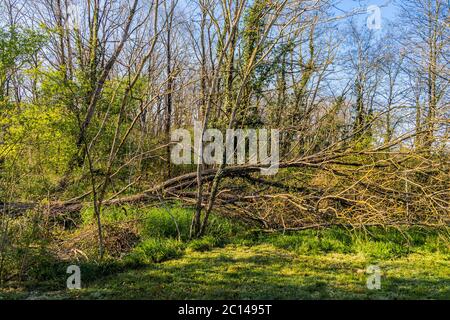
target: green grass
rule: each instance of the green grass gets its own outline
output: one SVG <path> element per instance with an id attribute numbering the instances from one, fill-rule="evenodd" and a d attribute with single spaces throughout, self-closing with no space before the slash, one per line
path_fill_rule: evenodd
<path id="1" fill-rule="evenodd" d="M 438 252 L 444 254 L 450 254 L 450 243 L 449 236 L 443 229 L 442 231 L 419 228 L 397 229 L 392 229 L 371 228 L 356 230 L 349 230 L 336 227 L 331 228 L 316 230 L 306 230 L 283 235 L 279 234 L 266 235 L 260 232 L 255 232 L 237 241 L 237 243 L 246 244 L 254 244 L 269 243 L 278 248 L 285 249 L 300 254 L 313 255 L 331 253 L 355 254 L 364 256 L 373 260 L 398 258 L 413 253 L 427 252 L 432 253 Z"/>
<path id="2" fill-rule="evenodd" d="M 366 286 L 367 276 L 366 267 L 373 262 L 359 254 L 330 253 L 318 255 L 304 255 L 278 248 L 271 244 L 262 244 L 250 246 L 232 244 L 222 248 L 217 248 L 203 252 L 189 252 L 181 258 L 160 263 L 153 263 L 144 268 L 107 276 L 92 282 L 83 283 L 84 289 L 77 291 L 62 290 L 32 293 L 34 298 L 55 299 L 246 299 L 450 299 L 450 263 L 449 256 L 440 253 L 410 254 L 401 258 L 378 261 L 377 265 L 381 268 L 381 290 L 369 290 Z M 17 294 L 16 297 L 29 297 L 30 293 Z"/>
<path id="3" fill-rule="evenodd" d="M 218 238 L 211 236 L 205 236 L 205 237 L 198 239 L 193 240 L 188 243 L 188 249 L 192 251 L 197 251 L 202 252 L 211 250 L 215 247 L 219 247 L 223 246 L 226 241 L 222 238 Z"/>
<path id="4" fill-rule="evenodd" d="M 189 232 L 193 215 L 194 215 L 194 209 L 175 204 L 171 206 L 162 207 L 142 208 L 129 206 L 111 207 L 105 208 L 102 214 L 102 219 L 103 223 L 110 224 L 132 220 L 139 220 L 139 228 L 140 234 L 143 239 L 152 238 L 178 238 L 178 229 L 179 231 L 181 240 L 186 241 L 189 237 Z M 243 231 L 244 226 L 238 223 L 230 221 L 231 220 L 216 215 L 212 215 L 209 220 L 208 226 L 206 234 L 218 238 L 230 238 Z M 88 208 L 82 211 L 82 220 L 84 225 L 96 224 L 95 220 L 94 213 L 92 208 Z"/>
<path id="5" fill-rule="evenodd" d="M 120 258 L 108 257 L 103 263 L 93 259 L 81 262 L 56 261 L 47 256 L 34 270 L 35 274 L 33 281 L 17 284 L 9 284 L 0 289 L 0 298 L 85 299 L 450 299 L 450 245 L 448 231 L 419 228 L 396 229 L 369 228 L 361 230 L 349 230 L 342 228 L 333 228 L 285 233 L 268 233 L 250 229 L 222 217 L 213 216 L 206 236 L 200 239 L 188 241 L 189 226 L 193 211 L 184 207 L 146 209 L 126 208 L 122 209 L 112 208 L 106 212 L 104 221 L 109 224 L 139 218 L 139 244 Z M 66 267 L 73 262 L 81 267 L 83 290 L 70 291 L 65 289 Z M 368 275 L 366 271 L 369 265 L 377 265 L 381 270 L 381 290 L 369 290 L 366 285 Z M 89 215 L 85 211 L 83 218 L 86 225 L 90 225 Z M 174 218 L 177 222 L 181 237 L 179 241 Z"/>
<path id="6" fill-rule="evenodd" d="M 139 266 L 147 264 L 153 262 L 160 262 L 180 257 L 182 256 L 184 249 L 184 245 L 182 242 L 172 239 L 155 239 L 151 238 L 153 239 L 148 239 L 142 242 L 136 247 L 135 247 L 131 253 L 126 256 L 125 260 L 127 264 Z"/>

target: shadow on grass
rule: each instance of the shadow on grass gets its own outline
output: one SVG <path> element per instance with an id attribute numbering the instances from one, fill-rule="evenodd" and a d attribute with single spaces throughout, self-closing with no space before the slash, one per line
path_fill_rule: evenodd
<path id="1" fill-rule="evenodd" d="M 382 290 L 369 290 L 366 286 L 367 275 L 360 270 L 365 268 L 365 261 L 355 261 L 325 260 L 320 257 L 297 257 L 277 251 L 268 251 L 264 250 L 257 252 L 228 249 L 225 254 L 221 249 L 201 255 L 197 254 L 177 260 L 170 261 L 160 264 L 153 264 L 142 270 L 136 270 L 107 277 L 87 284 L 87 289 L 76 292 L 71 292 L 67 298 L 92 299 L 450 299 L 450 278 L 417 279 L 391 277 L 382 278 Z"/>

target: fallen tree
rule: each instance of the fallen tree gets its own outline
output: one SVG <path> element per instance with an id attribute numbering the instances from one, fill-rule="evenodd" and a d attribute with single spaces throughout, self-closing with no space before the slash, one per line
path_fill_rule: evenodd
<path id="1" fill-rule="evenodd" d="M 273 177 L 258 177 L 261 165 L 250 165 L 228 166 L 223 169 L 221 186 L 216 196 L 214 210 L 235 217 L 258 222 L 263 228 L 274 229 L 284 228 L 289 229 L 301 228 L 308 225 L 323 224 L 410 224 L 449 225 L 449 206 L 450 190 L 446 178 L 446 165 L 430 160 L 420 161 L 409 154 L 394 153 L 388 156 L 368 153 L 333 152 L 307 157 L 294 161 L 280 162 L 280 174 Z M 190 172 L 167 180 L 138 194 L 123 196 L 119 193 L 103 202 L 103 206 L 138 205 L 152 203 L 158 206 L 161 201 L 179 200 L 189 205 L 195 206 L 197 200 L 196 185 L 197 172 Z M 29 210 L 39 210 L 57 219 L 75 219 L 83 207 L 91 203 L 85 200 L 89 193 L 75 200 L 40 203 L 28 202 L 2 203 L 0 211 L 8 216 L 18 216 Z M 219 169 L 212 167 L 202 171 L 202 179 L 204 183 L 204 199 L 209 199 L 211 184 Z M 306 171 L 313 172 L 315 177 L 324 181 L 305 180 L 304 176 Z M 356 153 L 362 159 L 358 161 L 353 159 Z M 207 204 L 204 200 L 201 204 L 204 208 Z"/>

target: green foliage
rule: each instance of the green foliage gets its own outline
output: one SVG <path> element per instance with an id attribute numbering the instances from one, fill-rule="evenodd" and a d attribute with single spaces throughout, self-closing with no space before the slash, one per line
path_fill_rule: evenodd
<path id="1" fill-rule="evenodd" d="M 144 237 L 151 237 L 176 238 L 178 237 L 177 228 L 175 222 L 177 223 L 180 233 L 182 239 L 186 241 L 189 237 L 190 224 L 194 213 L 192 209 L 177 207 L 173 207 L 171 208 L 152 208 L 145 213 L 145 221 L 144 221 L 142 233 Z"/>
<path id="2" fill-rule="evenodd" d="M 23 216 L 11 219 L 7 217 L 1 217 L 0 222 L 1 237 L 0 241 L 0 283 L 8 279 L 15 278 L 26 280 L 35 278 L 38 274 L 41 267 L 49 262 L 55 260 L 55 255 L 48 247 L 51 241 L 50 235 L 46 228 L 46 222 L 39 214 L 30 211 Z"/>
<path id="3" fill-rule="evenodd" d="M 270 237 L 270 242 L 277 247 L 297 252 L 300 254 L 316 254 L 332 252 L 336 252 L 345 253 L 350 251 L 349 240 L 343 233 L 335 232 L 326 232 L 311 230 L 306 230 L 294 234 L 280 235 Z"/>
<path id="4" fill-rule="evenodd" d="M 216 247 L 219 247 L 224 245 L 224 239 L 218 238 L 210 235 L 189 242 L 188 244 L 188 248 L 193 251 L 197 251 L 201 252 L 205 251 L 209 251 Z"/>
<path id="5" fill-rule="evenodd" d="M 352 248 L 354 252 L 361 254 L 374 259 L 389 259 L 403 256 L 409 253 L 410 249 L 399 244 L 395 243 L 384 242 L 378 241 L 367 241 L 359 240 L 354 243 Z"/>
<path id="6" fill-rule="evenodd" d="M 27 176 L 27 178 L 19 180 L 15 186 L 18 193 L 32 195 L 44 194 L 52 184 L 63 173 L 74 150 L 72 137 L 66 133 L 70 131 L 71 122 L 67 120 L 67 114 L 61 108 L 46 106 L 46 107 L 33 104 L 26 104 L 20 112 L 13 110 L 7 112 L 5 117 L 0 120 L 0 126 L 8 128 L 3 132 L 4 143 L 2 148 L 8 155 L 5 159 L 5 171 Z"/>
<path id="7" fill-rule="evenodd" d="M 43 291 L 40 295 L 47 298 L 98 299 L 268 299 L 448 299 L 450 295 L 449 289 L 450 281 L 448 277 L 448 256 L 428 253 L 378 262 L 382 273 L 382 284 L 380 290 L 369 290 L 366 285 L 367 277 L 366 268 L 372 262 L 361 255 L 333 253 L 317 255 L 297 255 L 269 244 L 259 244 L 251 247 L 239 245 L 233 245 L 205 252 L 190 252 L 177 260 L 167 261 L 161 264 L 151 264 L 141 269 L 131 270 L 84 284 L 82 290 Z"/>
<path id="8" fill-rule="evenodd" d="M 60 296 L 72 295 L 65 288 L 67 266 L 74 264 L 80 266 L 83 290 L 76 292 L 77 296 L 104 297 L 139 298 L 147 290 L 146 297 L 159 297 L 186 298 L 186 285 L 198 284 L 188 293 L 195 297 L 222 298 L 228 297 L 251 298 L 285 298 L 382 297 L 422 297 L 426 294 L 440 299 L 445 296 L 443 277 L 448 271 L 450 244 L 447 231 L 418 228 L 391 229 L 371 228 L 352 230 L 337 227 L 318 230 L 307 230 L 282 234 L 270 234 L 251 229 L 213 214 L 211 227 L 205 237 L 191 241 L 177 241 L 172 219 L 167 210 L 176 218 L 184 232 L 188 229 L 193 210 L 175 205 L 167 209 L 159 208 L 149 209 L 129 206 L 105 208 L 104 215 L 106 241 L 110 233 L 108 227 L 128 221 L 136 220 L 140 229 L 141 242 L 128 252 L 116 257 L 108 256 L 101 262 L 92 256 L 85 260 L 61 259 L 47 246 L 54 235 L 47 234 L 41 219 L 31 212 L 10 225 L 8 238 L 17 250 L 2 251 L 3 266 L 2 277 L 7 278 L 21 270 L 26 290 L 50 293 L 55 292 Z M 382 291 L 362 293 L 360 288 L 365 288 L 365 267 L 375 263 L 384 271 Z M 82 212 L 83 224 L 74 234 L 75 239 L 88 233 L 93 224 L 91 208 Z M 164 291 L 153 289 L 161 287 L 161 282 L 170 285 Z M 414 279 L 417 283 L 402 284 L 403 279 Z M 127 283 L 127 290 L 123 290 L 123 283 Z M 413 291 L 413 287 L 420 288 L 420 292 Z M 402 285 L 402 291 L 397 289 L 398 284 Z M 90 244 L 95 250 L 95 243 Z M 433 286 L 425 286 L 432 282 Z"/>
<path id="9" fill-rule="evenodd" d="M 118 206 L 104 207 L 102 213 L 102 221 L 107 224 L 110 223 L 115 223 L 123 221 L 131 220 L 132 219 L 139 218 L 139 208 L 123 205 L 125 206 Z M 81 214 L 83 224 L 87 225 L 96 223 L 95 213 L 93 207 L 89 206 L 82 209 Z"/>
<path id="10" fill-rule="evenodd" d="M 243 54 L 241 64 L 241 75 L 242 79 L 246 78 L 248 73 L 247 83 L 245 85 L 243 103 L 242 107 L 239 105 L 237 116 L 237 123 L 254 128 L 258 127 L 262 124 L 262 120 L 255 105 L 250 102 L 252 94 L 261 95 L 261 91 L 264 85 L 269 78 L 270 73 L 273 72 L 273 65 L 269 63 L 260 63 L 255 66 L 255 62 L 259 60 L 264 50 L 269 44 L 263 39 L 265 27 L 267 23 L 266 19 L 268 8 L 270 8 L 270 3 L 266 0 L 255 0 L 247 10 L 243 22 L 242 43 L 242 47 Z"/>
<path id="11" fill-rule="evenodd" d="M 174 218 L 176 220 L 179 228 L 182 240 L 187 240 L 189 237 L 189 232 L 192 219 L 195 210 L 191 208 L 184 208 L 175 206 L 170 208 L 154 208 L 145 213 L 145 223 L 142 232 L 144 236 L 155 237 L 164 237 L 177 238 L 177 230 L 174 222 Z M 211 215 L 206 233 L 206 234 L 219 239 L 230 238 L 242 231 L 243 227 L 240 223 L 233 222 L 230 220 L 217 215 Z"/>
<path id="12" fill-rule="evenodd" d="M 13 67 L 20 65 L 20 66 L 30 61 L 31 55 L 41 48 L 42 45 L 46 40 L 41 30 L 37 30 L 23 29 L 13 25 L 13 26 L 5 28 L 0 28 L 0 82 L 2 85 L 8 72 L 10 72 Z M 2 98 L 1 94 L 0 98 Z"/>
<path id="13" fill-rule="evenodd" d="M 71 265 L 76 265 L 80 267 L 82 286 L 87 282 L 91 282 L 110 275 L 125 271 L 127 268 L 134 267 L 133 265 L 124 263 L 124 261 L 113 259 L 105 259 L 102 261 L 93 260 L 89 261 L 62 261 L 52 256 L 41 256 L 38 263 L 29 271 L 30 278 L 32 281 L 28 284 L 32 286 L 39 285 L 40 288 L 50 287 L 62 289 L 65 289 L 66 285 L 66 281 L 68 276 L 67 271 L 67 267 Z"/>
<path id="14" fill-rule="evenodd" d="M 184 245 L 183 243 L 173 239 L 159 239 L 151 238 L 145 240 L 138 245 L 125 259 L 126 263 L 137 266 L 147 264 L 153 262 L 159 262 L 180 257 L 184 251 Z"/>
<path id="15" fill-rule="evenodd" d="M 244 63 L 248 64 L 253 52 L 257 46 L 260 40 L 264 30 L 265 22 L 264 16 L 264 12 L 267 8 L 267 0 L 256 0 L 248 9 L 244 18 L 244 29 L 243 33 L 244 53 Z M 256 57 L 260 56 L 260 54 L 257 54 Z"/>
<path id="16" fill-rule="evenodd" d="M 188 242 L 189 236 L 189 232 L 194 210 L 190 208 L 185 208 L 175 205 L 171 207 L 142 208 L 127 206 L 114 206 L 104 208 L 102 215 L 102 221 L 106 225 L 129 221 L 138 221 L 139 236 L 144 240 L 135 247 L 132 251 L 126 258 L 126 262 L 138 266 L 151 262 L 158 262 L 180 256 L 183 252 L 186 245 L 191 251 L 203 251 L 210 250 L 215 247 L 222 246 L 244 230 L 244 226 L 230 220 L 213 214 L 210 219 L 210 223 L 207 229 L 206 234 L 203 238 L 193 240 Z M 95 216 L 92 208 L 87 208 L 82 211 L 82 220 L 84 225 L 90 226 L 95 224 Z M 177 242 L 178 234 L 175 220 L 179 228 L 182 242 Z"/>
<path id="17" fill-rule="evenodd" d="M 67 90 L 62 81 L 62 71 L 50 71 L 44 72 L 39 62 L 35 62 L 34 55 L 47 40 L 46 33 L 39 29 L 30 30 L 13 26 L 5 29 L 0 29 L 0 114 L 1 140 L 0 153 L 3 157 L 3 165 L 5 170 L 0 173 L 0 179 L 7 173 L 13 173 L 22 179 L 16 179 L 15 192 L 19 195 L 35 196 L 45 194 L 52 184 L 61 174 L 64 170 L 73 150 L 71 133 L 75 124 L 71 121 L 62 97 Z M 31 81 L 37 85 L 33 90 L 34 98 L 15 101 L 5 89 L 6 80 L 14 76 L 19 77 L 20 81 Z"/>
<path id="18" fill-rule="evenodd" d="M 194 214 L 194 209 L 175 204 L 171 206 L 163 207 L 142 208 L 130 206 L 119 206 L 103 207 L 102 220 L 105 223 L 114 223 L 132 220 L 139 220 L 139 225 L 140 233 L 143 238 L 169 238 L 178 239 L 178 234 L 176 225 L 177 223 L 180 232 L 181 240 L 186 241 L 189 239 L 189 234 L 192 218 Z M 205 234 L 217 238 L 229 238 L 243 231 L 245 226 L 238 222 L 234 222 L 229 219 L 213 214 L 210 218 L 210 222 Z M 82 219 L 84 224 L 91 224 L 95 223 L 95 217 L 93 207 L 87 207 L 81 211 Z"/>
<path id="19" fill-rule="evenodd" d="M 416 229 L 412 228 L 404 230 L 391 229 L 387 230 L 380 228 L 368 228 L 364 230 L 348 230 L 338 227 L 321 230 L 308 230 L 287 234 L 265 235 L 260 233 L 256 233 L 248 240 L 242 243 L 251 244 L 256 244 L 268 242 L 279 248 L 295 252 L 299 254 L 325 254 L 330 252 L 359 254 L 371 259 L 390 259 L 405 256 L 414 252 L 422 252 L 448 254 L 450 251 L 450 238 L 442 233 L 435 231 Z"/>

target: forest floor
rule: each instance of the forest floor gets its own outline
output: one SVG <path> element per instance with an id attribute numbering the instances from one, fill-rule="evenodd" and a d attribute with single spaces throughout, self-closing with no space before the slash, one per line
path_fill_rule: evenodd
<path id="1" fill-rule="evenodd" d="M 0 299 L 450 299 L 450 239 L 448 230 L 436 230 L 425 228 L 388 229 L 384 228 L 368 228 L 357 230 L 349 230 L 342 228 L 311 229 L 283 234 L 262 232 L 217 216 L 212 218 L 208 234 L 202 239 L 188 241 L 188 233 L 192 211 L 173 207 L 172 213 L 179 223 L 182 241 L 176 240 L 176 230 L 170 217 L 164 210 L 154 209 L 147 210 L 137 209 L 129 214 L 143 218 L 138 226 L 139 241 L 118 257 L 110 256 L 100 261 L 95 258 L 96 249 L 95 238 L 76 242 L 83 235 L 96 233 L 90 221 L 91 214 L 77 230 L 60 234 L 65 241 L 82 249 L 88 255 L 86 260 L 59 260 L 41 255 L 37 257 L 37 263 L 26 281 L 4 283 L 0 290 Z M 81 272 L 81 289 L 66 290 L 67 267 L 73 264 L 79 265 Z M 379 270 L 380 288 L 368 288 L 367 282 L 377 276 L 369 271 L 370 267 Z M 124 220 L 121 210 L 108 212 L 110 225 Z M 130 234 L 123 232 L 122 238 L 116 233 L 107 232 L 107 239 L 119 239 L 121 244 Z"/>
<path id="2" fill-rule="evenodd" d="M 112 275 L 84 284 L 82 290 L 34 291 L 11 292 L 15 298 L 24 299 L 450 299 L 450 257 L 437 253 L 420 254 L 414 253 L 401 258 L 378 261 L 377 265 L 381 272 L 380 283 L 382 288 L 369 290 L 366 283 L 369 276 L 366 272 L 367 266 L 374 263 L 361 255 L 336 253 L 332 252 L 322 255 L 301 255 L 278 248 L 270 244 L 262 244 L 254 246 L 230 245 L 205 252 L 189 252 L 179 259 L 152 264 L 146 267 Z"/>
<path id="3" fill-rule="evenodd" d="M 232 245 L 224 248 L 217 248 L 207 252 L 193 252 L 180 259 L 164 262 L 144 269 L 127 272 L 92 283 L 89 287 L 81 291 L 62 295 L 70 298 L 143 299 L 369 299 L 406 299 L 411 298 L 450 299 L 450 260 L 438 254 L 430 254 L 426 255 L 414 254 L 403 258 L 386 261 L 381 261 L 378 265 L 381 271 L 380 290 L 368 290 L 366 283 L 368 276 L 366 269 L 369 263 L 363 256 L 335 253 L 314 256 L 300 255 L 268 245 L 246 246 Z"/>

